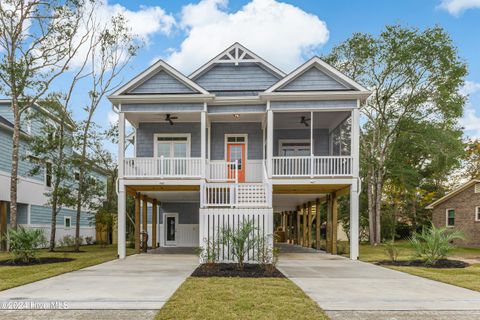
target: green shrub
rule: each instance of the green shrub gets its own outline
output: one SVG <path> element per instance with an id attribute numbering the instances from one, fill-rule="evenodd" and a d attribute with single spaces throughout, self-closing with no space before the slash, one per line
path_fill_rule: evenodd
<path id="1" fill-rule="evenodd" d="M 92 236 L 87 236 L 86 238 L 85 236 L 85 241 L 87 245 L 91 245 L 94 244 L 95 241 L 94 240 Z"/>
<path id="2" fill-rule="evenodd" d="M 251 221 L 241 223 L 236 229 L 232 230 L 228 228 L 223 230 L 222 235 L 223 233 L 222 241 L 224 245 L 228 245 L 230 249 L 232 255 L 237 261 L 239 269 L 243 269 L 244 265 L 244 261 L 247 254 L 250 249 L 255 248 L 255 246 L 258 242 L 258 240 L 255 236 L 255 230 L 257 230 Z"/>
<path id="3" fill-rule="evenodd" d="M 8 243 L 10 252 L 13 256 L 13 260 L 22 262 L 27 263 L 37 258 L 37 249 L 46 245 L 47 242 L 44 234 L 43 230 L 39 229 L 27 229 L 21 226 L 18 226 L 17 230 L 11 229 L 7 232 L 6 238 Z"/>
<path id="4" fill-rule="evenodd" d="M 258 237 L 256 242 L 254 245 L 254 255 L 255 259 L 264 270 L 271 274 L 275 271 L 276 266 L 278 262 L 278 258 L 280 251 L 280 249 L 272 245 L 270 240 L 272 236 L 267 235 L 263 237 Z M 273 237 L 273 242 L 276 242 L 276 237 Z"/>
<path id="5" fill-rule="evenodd" d="M 70 235 L 66 235 L 60 240 L 59 241 L 59 246 L 62 247 L 73 247 L 75 244 L 75 237 L 74 237 Z"/>
<path id="6" fill-rule="evenodd" d="M 202 262 L 208 264 L 208 265 L 212 265 L 218 262 L 219 260 L 219 244 L 220 240 L 210 239 L 204 238 L 204 240 L 205 246 L 197 248 L 196 253 L 197 251 L 197 255 L 201 258 Z"/>
<path id="7" fill-rule="evenodd" d="M 337 253 L 338 255 L 342 255 L 348 253 L 348 243 L 344 241 L 337 241 Z"/>
<path id="8" fill-rule="evenodd" d="M 445 259 L 454 247 L 452 243 L 454 239 L 464 239 L 463 233 L 445 228 L 436 228 L 433 224 L 428 228 L 423 228 L 420 233 L 415 232 L 410 239 L 410 243 L 414 250 L 415 250 L 416 256 L 424 260 L 426 265 L 434 265 L 441 259 Z"/>
<path id="9" fill-rule="evenodd" d="M 392 262 L 396 262 L 398 259 L 401 250 L 396 246 L 394 241 L 388 241 L 384 243 L 385 252 L 388 257 Z"/>

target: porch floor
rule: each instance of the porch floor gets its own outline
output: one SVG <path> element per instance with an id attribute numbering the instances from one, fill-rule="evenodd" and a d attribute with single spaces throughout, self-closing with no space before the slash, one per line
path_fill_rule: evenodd
<path id="1" fill-rule="evenodd" d="M 196 253 L 196 248 L 194 247 L 159 247 L 154 249 L 150 249 L 146 252 L 149 254 L 190 254 L 195 255 Z"/>

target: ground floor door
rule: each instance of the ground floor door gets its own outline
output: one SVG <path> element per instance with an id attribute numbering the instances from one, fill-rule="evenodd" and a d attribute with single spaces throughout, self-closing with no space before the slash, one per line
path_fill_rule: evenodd
<path id="1" fill-rule="evenodd" d="M 164 219 L 165 233 L 165 245 L 168 246 L 175 246 L 177 243 L 177 238 L 178 218 L 178 214 L 174 213 L 165 213 Z"/>

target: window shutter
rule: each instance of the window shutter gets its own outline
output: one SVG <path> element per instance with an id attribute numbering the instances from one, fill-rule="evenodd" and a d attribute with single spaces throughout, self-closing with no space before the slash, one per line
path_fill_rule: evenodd
<path id="1" fill-rule="evenodd" d="M 475 186 L 475 190 L 474 188 L 475 191 L 473 192 L 478 193 L 480 193 L 480 183 L 476 183 Z"/>

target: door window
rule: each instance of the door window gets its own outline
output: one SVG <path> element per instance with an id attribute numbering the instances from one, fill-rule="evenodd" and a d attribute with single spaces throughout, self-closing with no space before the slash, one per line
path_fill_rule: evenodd
<path id="1" fill-rule="evenodd" d="M 229 161 L 233 162 L 238 161 L 238 170 L 241 170 L 242 168 L 242 146 L 240 145 L 229 145 L 230 151 L 230 157 Z"/>
<path id="2" fill-rule="evenodd" d="M 166 218 L 167 228 L 167 241 L 175 241 L 175 217 L 171 216 L 169 216 Z"/>
<path id="3" fill-rule="evenodd" d="M 310 154 L 310 143 L 308 142 L 282 142 L 281 145 L 280 156 L 309 156 Z"/>

